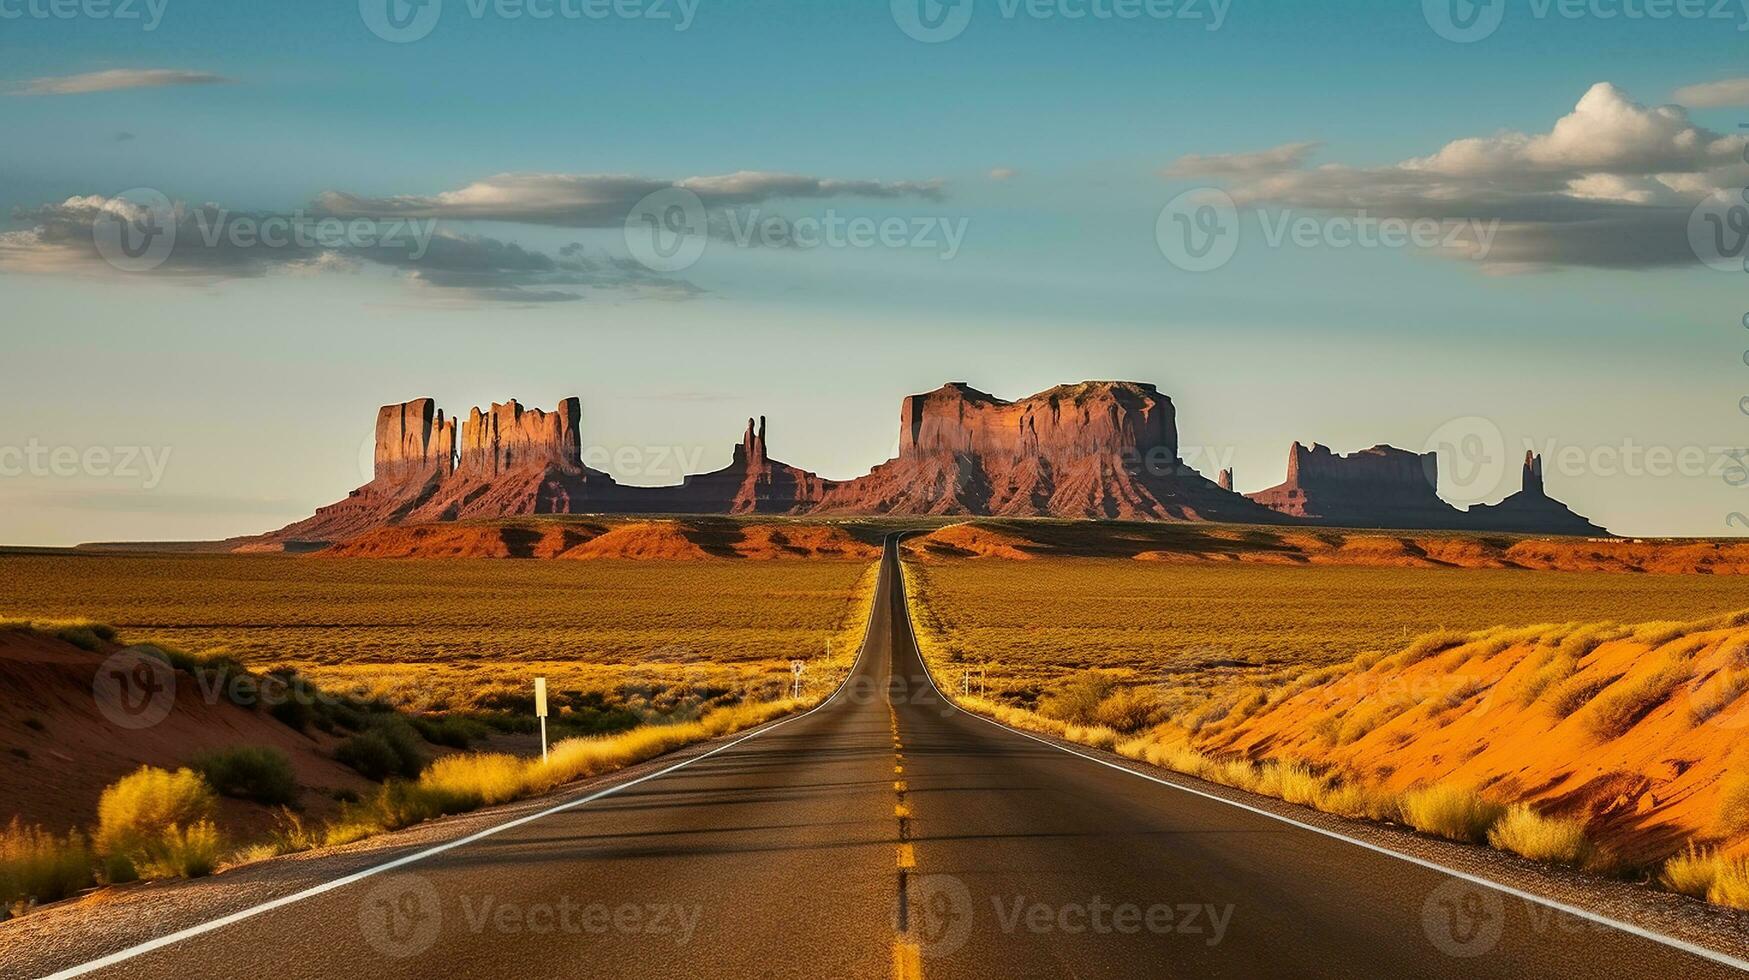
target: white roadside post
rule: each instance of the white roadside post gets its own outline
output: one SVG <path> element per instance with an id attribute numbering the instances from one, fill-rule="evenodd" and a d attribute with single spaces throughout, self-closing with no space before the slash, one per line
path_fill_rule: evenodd
<path id="1" fill-rule="evenodd" d="M 547 729 L 546 721 L 548 713 L 546 685 L 546 679 L 538 676 L 535 680 L 535 712 L 540 721 L 540 726 L 543 764 L 548 761 Z"/>
<path id="2" fill-rule="evenodd" d="M 792 699 L 799 699 L 803 673 L 805 668 L 805 662 L 799 659 L 791 660 L 792 676 Z"/>

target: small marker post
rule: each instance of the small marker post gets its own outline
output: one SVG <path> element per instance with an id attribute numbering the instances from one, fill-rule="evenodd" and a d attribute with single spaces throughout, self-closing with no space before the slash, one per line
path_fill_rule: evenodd
<path id="1" fill-rule="evenodd" d="M 548 761 L 547 721 L 548 709 L 547 702 L 546 681 L 545 677 L 536 677 L 535 682 L 535 712 L 540 721 L 540 727 L 543 765 Z"/>
<path id="2" fill-rule="evenodd" d="M 791 660 L 792 678 L 792 698 L 799 699 L 803 673 L 805 669 L 805 661 L 797 659 Z"/>

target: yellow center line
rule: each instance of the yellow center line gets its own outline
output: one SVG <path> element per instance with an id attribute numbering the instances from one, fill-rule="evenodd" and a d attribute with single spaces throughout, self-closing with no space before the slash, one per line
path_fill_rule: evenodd
<path id="1" fill-rule="evenodd" d="M 905 780 L 898 780 L 894 782 L 895 793 L 903 794 L 908 791 L 908 786 Z"/>
<path id="2" fill-rule="evenodd" d="M 903 843 L 898 846 L 897 853 L 897 866 L 901 869 L 914 869 L 916 865 L 913 845 L 909 843 Z"/>
<path id="3" fill-rule="evenodd" d="M 895 816 L 899 819 L 904 820 L 911 818 L 911 811 L 908 805 L 901 803 L 895 806 Z"/>
<path id="4" fill-rule="evenodd" d="M 897 980 L 922 980 L 920 949 L 914 942 L 896 941 L 894 948 L 893 977 Z"/>

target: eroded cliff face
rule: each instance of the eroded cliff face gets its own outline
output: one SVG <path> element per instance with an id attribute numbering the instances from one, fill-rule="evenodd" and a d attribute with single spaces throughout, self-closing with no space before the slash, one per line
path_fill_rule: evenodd
<path id="1" fill-rule="evenodd" d="M 581 399 L 572 397 L 562 400 L 555 412 L 524 408 L 514 399 L 502 404 L 494 403 L 488 413 L 473 407 L 461 429 L 459 470 L 475 475 L 494 476 L 520 468 L 548 466 L 581 471 Z"/>
<path id="2" fill-rule="evenodd" d="M 1095 381 L 1056 387 L 1017 401 L 1007 401 L 958 382 L 904 400 L 901 406 L 899 456 L 865 476 L 833 487 L 818 510 L 829 513 L 1037 516 L 1121 519 L 1277 521 L 1275 514 L 1221 490 L 1179 458 L 1175 413 L 1171 400 L 1146 383 Z"/>
<path id="3" fill-rule="evenodd" d="M 445 419 L 444 414 L 429 397 L 383 406 L 378 412 L 375 430 L 374 475 L 377 481 L 399 481 L 411 478 L 424 478 L 433 473 L 448 475 L 455 468 L 456 424 L 454 419 Z"/>

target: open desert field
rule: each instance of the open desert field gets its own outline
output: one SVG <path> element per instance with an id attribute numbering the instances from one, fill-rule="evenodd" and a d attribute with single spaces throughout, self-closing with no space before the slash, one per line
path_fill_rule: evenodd
<path id="1" fill-rule="evenodd" d="M 1692 619 L 1749 606 L 1749 585 L 1735 576 L 1688 576 L 1454 568 L 1409 568 L 1153 562 L 1091 558 L 1042 557 L 1031 560 L 927 558 L 907 566 L 921 624 L 939 635 L 952 662 L 986 667 L 992 692 L 1027 704 L 1065 675 L 1092 668 L 1114 671 L 1128 682 L 1191 689 L 1221 684 L 1280 682 L 1368 651 L 1396 651 L 1424 632 L 1547 623 Z"/>
<path id="2" fill-rule="evenodd" d="M 791 659 L 846 661 L 860 639 L 862 599 L 873 586 L 873 563 L 857 560 L 726 562 L 660 560 L 567 562 L 418 559 L 396 561 L 272 555 L 95 555 L 62 552 L 0 555 L 0 576 L 9 582 L 3 615 L 37 619 L 84 618 L 113 625 L 127 642 L 157 642 L 198 654 L 229 654 L 254 669 L 292 666 L 324 686 L 418 711 L 521 709 L 531 702 L 531 677 L 545 674 L 561 705 L 660 694 L 685 687 L 772 695 L 789 681 Z M 828 683 L 830 670 L 810 671 L 809 682 Z"/>

